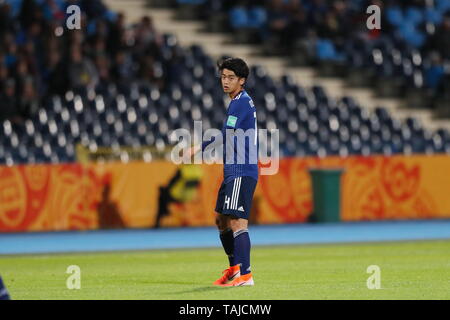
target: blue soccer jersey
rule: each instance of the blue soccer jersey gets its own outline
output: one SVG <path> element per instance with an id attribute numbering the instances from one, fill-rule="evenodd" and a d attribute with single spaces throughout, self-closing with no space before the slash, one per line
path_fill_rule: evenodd
<path id="1" fill-rule="evenodd" d="M 238 177 L 249 176 L 258 181 L 258 143 L 257 126 L 256 109 L 251 98 L 244 89 L 231 101 L 227 110 L 227 115 L 222 128 L 223 147 L 224 177 L 224 182 L 227 183 Z M 202 151 L 214 140 L 202 143 Z"/>

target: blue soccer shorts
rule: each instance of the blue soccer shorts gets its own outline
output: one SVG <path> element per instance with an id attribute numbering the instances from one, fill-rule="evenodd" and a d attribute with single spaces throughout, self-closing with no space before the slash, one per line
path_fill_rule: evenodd
<path id="1" fill-rule="evenodd" d="M 254 178 L 247 176 L 235 178 L 228 183 L 222 182 L 221 186 L 218 192 L 218 196 L 215 211 L 221 214 L 230 215 L 249 220 L 253 197 L 257 182 Z"/>

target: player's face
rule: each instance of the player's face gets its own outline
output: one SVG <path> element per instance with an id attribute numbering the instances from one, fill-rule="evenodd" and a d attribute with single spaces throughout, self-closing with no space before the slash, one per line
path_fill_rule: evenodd
<path id="1" fill-rule="evenodd" d="M 228 94 L 231 94 L 241 89 L 242 85 L 244 84 L 245 80 L 244 78 L 240 78 L 232 71 L 227 69 L 223 69 L 221 75 L 221 81 L 224 92 Z"/>

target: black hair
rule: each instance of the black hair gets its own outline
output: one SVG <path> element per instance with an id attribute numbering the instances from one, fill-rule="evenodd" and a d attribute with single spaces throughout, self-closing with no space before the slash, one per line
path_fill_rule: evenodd
<path id="1" fill-rule="evenodd" d="M 239 58 L 226 58 L 226 59 L 219 61 L 217 65 L 218 65 L 219 70 L 222 71 L 223 69 L 227 69 L 233 71 L 238 77 L 247 79 L 249 75 L 249 68 L 244 60 L 243 60 Z"/>

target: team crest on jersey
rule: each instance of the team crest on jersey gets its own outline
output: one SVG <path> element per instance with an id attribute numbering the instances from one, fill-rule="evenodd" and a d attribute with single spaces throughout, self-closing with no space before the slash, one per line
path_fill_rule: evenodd
<path id="1" fill-rule="evenodd" d="M 254 105 L 253 100 L 249 100 L 249 103 L 252 108 L 254 108 Z"/>

